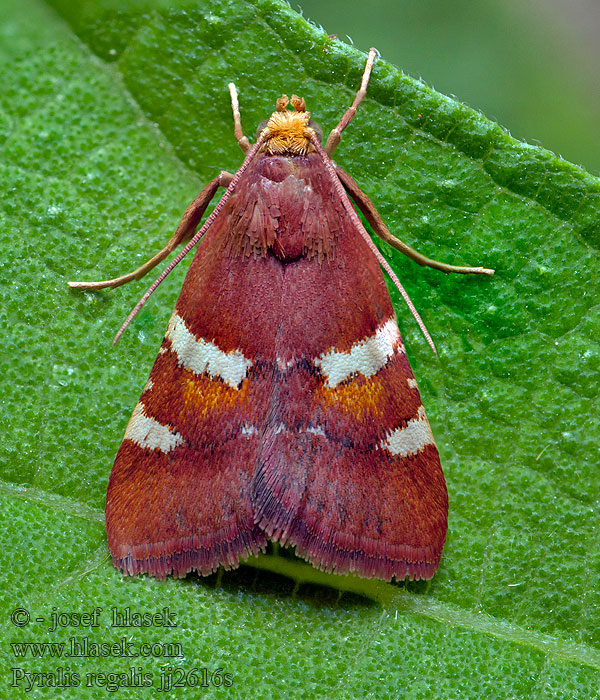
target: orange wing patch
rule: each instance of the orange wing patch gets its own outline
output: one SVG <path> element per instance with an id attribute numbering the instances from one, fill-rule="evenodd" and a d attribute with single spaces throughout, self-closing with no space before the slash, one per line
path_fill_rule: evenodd
<path id="1" fill-rule="evenodd" d="M 330 388 L 322 383 L 318 396 L 324 407 L 333 408 L 351 416 L 357 420 L 376 420 L 381 417 L 386 391 L 390 389 L 381 379 L 373 378 L 368 379 L 358 378 L 354 381 L 338 385 L 334 388 Z"/>
<path id="2" fill-rule="evenodd" d="M 234 406 L 247 403 L 249 397 L 250 379 L 243 380 L 239 388 L 233 388 L 217 378 L 213 379 L 207 375 L 199 376 L 188 370 L 184 370 L 182 374 L 181 394 L 186 407 L 193 408 L 202 417 L 212 414 L 229 412 Z"/>

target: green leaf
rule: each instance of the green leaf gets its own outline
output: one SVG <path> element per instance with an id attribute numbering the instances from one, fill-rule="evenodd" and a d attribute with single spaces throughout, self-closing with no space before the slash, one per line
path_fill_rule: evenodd
<path id="1" fill-rule="evenodd" d="M 164 697 L 377 698 L 596 698 L 600 674 L 598 503 L 600 351 L 597 281 L 600 274 L 600 181 L 548 152 L 516 141 L 488 119 L 378 61 L 366 99 L 335 155 L 373 200 L 392 231 L 425 254 L 448 262 L 497 268 L 492 280 L 451 276 L 419 267 L 382 245 L 435 337 L 440 356 L 432 356 L 411 317 L 393 292 L 412 363 L 437 440 L 450 491 L 450 530 L 441 568 L 431 583 L 399 585 L 324 574 L 284 553 L 261 557 L 233 573 L 181 580 L 125 579 L 111 566 L 106 549 L 103 510 L 108 474 L 125 426 L 145 382 L 183 278 L 180 269 L 154 295 L 115 350 L 111 338 L 148 283 L 147 279 L 107 293 L 69 293 L 66 280 L 108 278 L 133 269 L 164 245 L 188 202 L 222 169 L 236 170 L 242 157 L 233 137 L 227 83 L 237 82 L 246 132 L 251 135 L 282 92 L 300 93 L 327 133 L 350 103 L 362 71 L 364 56 L 322 32 L 276 0 L 180 3 L 4 0 L 0 22 L 0 122 L 3 250 L 0 312 L 3 332 L 1 440 L 3 676 L 6 697 L 108 697 L 120 683 L 117 698 L 154 697 L 156 690 L 138 687 L 147 673 L 156 687 L 165 666 L 180 668 L 188 685 L 202 679 L 189 671 L 207 668 L 207 687 L 176 687 Z M 9 642 L 69 642 L 181 644 L 183 658 L 158 655 L 178 648 L 152 647 L 148 656 L 19 657 Z M 177 627 L 111 627 L 112 607 L 140 612 L 171 611 Z M 48 632 L 51 613 L 89 613 L 100 606 L 98 627 L 76 626 L 77 616 L 60 618 L 69 625 Z M 17 608 L 28 610 L 30 621 L 22 627 L 11 614 Z M 69 683 L 64 668 L 79 676 L 80 687 L 54 688 Z"/>

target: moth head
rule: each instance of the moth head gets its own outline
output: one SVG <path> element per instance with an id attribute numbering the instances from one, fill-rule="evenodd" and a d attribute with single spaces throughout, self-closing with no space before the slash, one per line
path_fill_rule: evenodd
<path id="1" fill-rule="evenodd" d="M 305 100 L 294 95 L 289 100 L 286 94 L 277 99 L 276 110 L 269 119 L 262 121 L 258 128 L 257 136 L 264 135 L 264 141 L 262 150 L 270 155 L 305 155 L 314 150 L 311 140 L 314 134 L 321 142 L 323 134 L 319 124 L 310 119 L 310 114 L 306 109 Z M 292 105 L 293 110 L 287 110 L 288 103 Z"/>

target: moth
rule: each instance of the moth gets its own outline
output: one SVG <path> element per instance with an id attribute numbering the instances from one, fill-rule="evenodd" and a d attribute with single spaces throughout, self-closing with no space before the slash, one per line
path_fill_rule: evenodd
<path id="1" fill-rule="evenodd" d="M 116 336 L 115 343 L 147 298 L 186 253 L 199 243 L 150 376 L 130 420 L 110 474 L 106 504 L 107 537 L 114 564 L 127 575 L 184 576 L 193 569 L 202 575 L 239 566 L 240 560 L 264 550 L 268 540 L 294 546 L 297 554 L 322 570 L 385 579 L 431 579 L 439 564 L 447 530 L 448 496 L 438 452 L 406 354 L 380 264 L 401 291 L 432 347 L 433 343 L 395 274 L 372 242 L 349 198 L 354 202 L 378 236 L 420 264 L 447 272 L 493 274 L 492 269 L 449 266 L 422 256 L 390 233 L 370 200 L 330 157 L 365 95 L 377 51 L 371 49 L 356 98 L 322 147 L 320 127 L 311 119 L 303 98 L 282 96 L 252 145 L 243 133 L 236 88 L 230 84 L 235 136 L 246 157 L 235 175 L 222 171 L 190 204 L 168 246 L 134 272 L 109 281 L 69 283 L 79 289 L 113 288 L 143 276 L 182 244 L 186 244 L 140 300 Z M 198 231 L 204 212 L 220 186 L 227 190 Z"/>

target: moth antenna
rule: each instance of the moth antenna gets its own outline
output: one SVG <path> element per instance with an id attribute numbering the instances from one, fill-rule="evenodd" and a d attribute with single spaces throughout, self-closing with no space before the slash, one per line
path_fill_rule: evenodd
<path id="1" fill-rule="evenodd" d="M 362 79 L 360 88 L 355 97 L 351 106 L 345 113 L 336 127 L 331 132 L 328 137 L 326 145 L 324 150 L 330 157 L 341 140 L 341 134 L 348 125 L 356 113 L 358 107 L 366 95 L 367 87 L 375 60 L 379 53 L 375 48 L 371 48 L 369 52 Z"/>
<path id="2" fill-rule="evenodd" d="M 348 214 L 379 263 L 386 271 L 401 294 L 433 352 L 435 355 L 437 353 L 434 343 L 425 325 L 411 300 L 394 272 L 387 261 L 375 245 L 366 231 L 343 186 L 335 171 L 330 159 L 325 150 L 320 144 L 316 134 L 311 134 L 310 138 L 312 143 L 323 162 L 334 187 L 344 206 Z"/>
<path id="3" fill-rule="evenodd" d="M 249 140 L 243 133 L 241 121 L 241 116 L 239 106 L 237 90 L 235 85 L 232 81 L 228 86 L 230 94 L 234 123 L 234 134 L 241 149 L 247 154 L 251 148 Z"/>
<path id="4" fill-rule="evenodd" d="M 163 271 L 148 289 L 132 310 L 117 333 L 113 341 L 113 345 L 116 345 L 120 337 L 130 324 L 147 300 L 160 284 L 168 275 L 200 240 L 214 221 L 227 202 L 234 190 L 242 175 L 256 154 L 263 143 L 264 137 L 261 136 L 247 154 L 242 164 L 233 177 L 225 192 L 215 208 L 207 218 L 204 224 L 191 239 L 188 243 Z"/>

